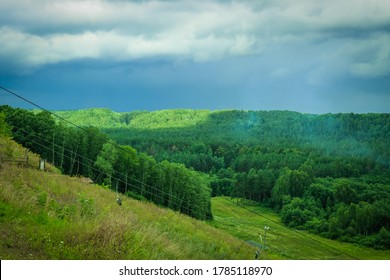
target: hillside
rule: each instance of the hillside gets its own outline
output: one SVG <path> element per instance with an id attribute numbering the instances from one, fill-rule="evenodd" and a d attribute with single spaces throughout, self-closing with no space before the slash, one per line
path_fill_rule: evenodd
<path id="1" fill-rule="evenodd" d="M 211 197 L 226 196 L 252 201 L 275 212 L 283 225 L 296 230 L 303 230 L 321 237 L 379 250 L 390 250 L 390 138 L 390 114 L 340 114 L 310 115 L 286 111 L 244 111 L 232 110 L 220 111 L 170 110 L 151 112 L 114 113 L 109 110 L 94 109 L 88 118 L 88 110 L 81 111 L 84 117 L 79 124 L 85 128 L 76 128 L 57 121 L 47 112 L 34 113 L 4 106 L 0 108 L 5 122 L 11 127 L 14 139 L 54 163 L 64 173 L 71 175 L 81 175 L 136 199 L 147 200 L 201 220 L 213 221 Z M 92 128 L 84 122 L 90 118 L 91 123 L 104 123 L 104 115 L 121 115 L 118 126 Z M 80 112 L 74 111 L 76 117 Z"/>
<path id="2" fill-rule="evenodd" d="M 150 143 L 140 143 L 141 140 L 154 138 L 153 145 L 160 145 L 168 141 L 181 145 L 196 140 L 208 143 L 212 142 L 219 145 L 240 143 L 250 145 L 261 143 L 265 145 L 275 145 L 279 147 L 296 146 L 315 149 L 330 155 L 355 156 L 375 158 L 382 163 L 388 165 L 389 152 L 387 146 L 390 135 L 390 114 L 369 113 L 363 114 L 346 113 L 317 115 L 313 114 L 305 114 L 289 111 L 280 111 L 204 110 L 180 109 L 153 111 L 114 112 L 108 109 L 87 109 L 71 111 L 56 111 L 56 115 L 80 126 L 93 126 L 103 130 L 114 139 L 123 144 L 129 144 L 144 151 Z"/>
<path id="3" fill-rule="evenodd" d="M 0 259 L 7 259 L 253 259 L 254 248 L 235 238 L 202 222 L 170 210 L 161 208 L 147 202 L 142 202 L 122 196 L 123 206 L 117 206 L 115 193 L 100 186 L 85 183 L 83 178 L 61 175 L 52 168 L 46 172 L 37 170 L 37 155 L 30 154 L 30 167 L 21 167 L 11 163 L 3 163 L 0 167 Z M 7 151 L 14 154 L 23 153 L 22 147 L 9 140 L 1 138 L 1 155 Z"/>
<path id="4" fill-rule="evenodd" d="M 83 128 L 70 126 L 55 121 L 51 114 L 45 111 L 35 112 L 19 109 L 15 109 L 8 106 L 0 106 L 0 126 L 3 122 L 9 135 L 12 135 L 14 140 L 40 155 L 52 163 L 65 174 L 73 176 L 80 175 L 90 178 L 96 183 L 103 184 L 128 196 L 150 201 L 202 220 L 212 219 L 210 200 L 211 189 L 207 175 L 188 169 L 182 164 L 172 163 L 167 161 L 157 162 L 154 158 L 136 150 L 129 146 L 119 145 L 110 139 L 96 128 L 88 126 Z"/>
<path id="5" fill-rule="evenodd" d="M 390 250 L 377 250 L 352 244 L 327 239 L 306 231 L 294 230 L 283 225 L 281 220 L 278 214 L 270 209 L 253 203 L 249 201 L 241 201 L 239 205 L 236 204 L 236 200 L 226 197 L 216 197 L 212 199 L 212 207 L 214 220 L 209 223 L 243 240 L 251 240 L 257 243 L 261 243 L 259 236 L 260 232 L 264 241 L 264 227 L 269 226 L 266 237 L 267 255 L 276 256 L 281 259 L 292 259 L 297 260 L 301 259 L 314 260 L 339 260 L 356 259 L 365 260 L 372 259 L 377 260 L 381 259 L 386 260 L 390 260 Z"/>
<path id="6" fill-rule="evenodd" d="M 65 176 L 49 164 L 46 172 L 37 170 L 38 155 L 29 152 L 29 164 L 28 168 L 11 163 L 0 164 L 0 232 L 2 237 L 0 241 L 0 259 L 252 259 L 256 248 L 248 245 L 245 241 L 251 240 L 252 244 L 261 243 L 258 234 L 266 224 L 270 229 L 267 236 L 267 251 L 263 251 L 260 258 L 269 259 L 390 259 L 390 250 L 380 251 L 325 239 L 306 232 L 296 232 L 283 226 L 277 214 L 266 208 L 248 204 L 236 205 L 236 200 L 220 197 L 212 199 L 213 221 L 201 222 L 170 210 L 158 207 L 150 203 L 138 201 L 121 195 L 123 203 L 120 207 L 115 202 L 116 196 L 114 192 L 100 186 L 87 183 L 85 178 Z M 16 157 L 24 154 L 24 148 L 9 139 L 0 138 L 0 154 Z"/>
<path id="7" fill-rule="evenodd" d="M 90 108 L 92 109 L 87 109 L 71 111 L 56 111 L 55 114 L 75 124 L 82 126 L 93 126 L 101 128 L 122 128 L 145 129 L 178 128 L 198 125 L 207 120 L 207 118 L 212 112 L 208 110 L 191 110 L 187 109 L 167 110 L 163 110 L 150 112 L 146 111 L 121 112 L 114 112 L 109 109 L 97 108 Z"/>
<path id="8" fill-rule="evenodd" d="M 183 164 L 187 167 L 208 175 L 213 196 L 230 196 L 252 200 L 276 211 L 284 225 L 299 230 L 305 230 L 323 237 L 356 244 L 370 248 L 383 249 L 390 249 L 390 122 L 390 114 L 359 114 L 349 113 L 314 115 L 288 111 L 249 111 L 235 110 L 213 111 L 179 110 L 165 110 L 153 112 L 140 112 L 120 113 L 127 118 L 123 124 L 98 128 L 121 145 L 128 145 L 151 156 L 158 162 L 168 161 Z"/>
<path id="9" fill-rule="evenodd" d="M 89 109 L 79 110 L 75 113 L 77 111 L 56 111 L 56 114 L 64 119 L 82 126 L 107 127 L 121 127 L 125 125 L 124 119 L 121 113 L 114 112 L 108 109 L 98 108 L 93 108 Z M 40 110 L 36 110 L 36 112 L 40 112 Z"/>

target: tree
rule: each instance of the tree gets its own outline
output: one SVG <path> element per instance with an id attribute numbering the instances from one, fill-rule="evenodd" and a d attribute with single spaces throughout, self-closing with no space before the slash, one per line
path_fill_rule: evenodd
<path id="1" fill-rule="evenodd" d="M 284 169 L 278 179 L 272 191 L 272 200 L 274 204 L 277 209 L 281 209 L 283 207 L 282 200 L 283 196 L 287 195 L 291 197 L 302 197 L 304 193 L 306 188 L 310 185 L 311 181 L 309 177 L 305 171 L 296 170 Z"/>
<path id="2" fill-rule="evenodd" d="M 6 117 L 5 113 L 1 112 L 0 113 L 0 136 L 4 136 L 8 137 L 12 135 L 12 129 L 10 125 L 6 122 Z"/>
<path id="3" fill-rule="evenodd" d="M 356 218 L 355 217 L 356 223 L 356 225 L 357 229 L 360 234 L 367 235 L 373 231 L 372 224 L 373 226 L 374 220 L 374 211 L 372 205 L 366 202 L 360 201 L 356 208 L 356 214 L 355 212 Z"/>
<path id="4" fill-rule="evenodd" d="M 113 185 L 112 184 L 112 177 L 114 170 L 113 168 L 115 164 L 118 157 L 118 152 L 116 147 L 111 143 L 104 143 L 102 149 L 97 157 L 95 164 L 95 165 L 101 172 L 101 173 L 97 175 L 96 181 L 100 181 L 103 176 L 103 183 L 109 186 Z"/>
<path id="5" fill-rule="evenodd" d="M 79 160 L 83 163 L 80 167 L 80 174 L 85 175 L 83 176 L 94 178 L 93 164 L 90 164 L 96 161 L 98 156 L 102 149 L 104 144 L 108 142 L 108 137 L 96 128 L 92 127 L 88 127 L 80 131 L 81 135 L 81 141 L 80 145 L 79 154 L 83 155 Z"/>
<path id="6" fill-rule="evenodd" d="M 290 176 L 291 170 L 287 169 L 286 169 L 282 171 L 282 173 L 277 180 L 275 185 L 273 189 L 272 190 L 272 203 L 276 209 L 280 210 L 283 206 L 283 197 L 289 195 L 290 191 Z"/>
<path id="7" fill-rule="evenodd" d="M 312 181 L 307 173 L 304 171 L 296 170 L 292 170 L 289 175 L 290 185 L 290 190 L 289 194 L 293 197 L 302 197 L 306 188 L 310 185 Z"/>
<path id="8" fill-rule="evenodd" d="M 114 175 L 118 178 L 121 178 L 121 182 L 119 182 L 119 192 L 125 193 L 130 190 L 131 183 L 138 178 L 139 170 L 139 159 L 137 153 L 135 149 L 129 146 L 122 146 L 121 149 L 117 149 L 118 155 L 114 168 L 118 172 Z"/>
<path id="9" fill-rule="evenodd" d="M 335 201 L 340 202 L 342 202 L 346 204 L 349 204 L 353 202 L 356 202 L 357 195 L 355 190 L 351 187 L 351 182 L 347 179 L 341 179 L 337 181 L 336 186 L 336 190 L 334 195 L 335 199 Z"/>
<path id="10" fill-rule="evenodd" d="M 288 226 L 291 227 L 303 228 L 305 224 L 316 216 L 315 209 L 315 203 L 312 201 L 295 197 L 288 204 L 283 207 L 280 213 L 282 222 Z"/>
<path id="11" fill-rule="evenodd" d="M 379 232 L 376 236 L 376 241 L 374 247 L 380 249 L 385 249 L 389 250 L 390 248 L 390 230 L 384 227 L 382 227 Z"/>
<path id="12" fill-rule="evenodd" d="M 331 187 L 327 186 L 320 181 L 319 182 L 313 183 L 308 187 L 305 193 L 305 196 L 310 197 L 312 197 L 320 201 L 322 208 L 325 209 L 329 207 L 333 206 L 334 200 L 334 189 Z"/>

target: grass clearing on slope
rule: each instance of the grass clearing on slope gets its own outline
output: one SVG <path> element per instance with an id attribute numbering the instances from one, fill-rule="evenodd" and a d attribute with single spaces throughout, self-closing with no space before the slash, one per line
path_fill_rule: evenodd
<path id="1" fill-rule="evenodd" d="M 303 231 L 292 230 L 282 225 L 279 216 L 271 210 L 265 207 L 250 205 L 242 205 L 247 209 L 235 204 L 235 200 L 225 197 L 216 197 L 212 199 L 212 211 L 215 219 L 209 223 L 218 228 L 223 229 L 229 233 L 243 240 L 247 241 L 251 240 L 257 243 L 261 243 L 259 235 L 261 233 L 264 239 L 264 227 L 269 225 L 270 229 L 267 232 L 266 245 L 270 249 L 264 252 L 264 258 L 273 259 L 325 259 L 336 259 L 336 260 L 357 258 L 358 259 L 390 259 L 390 250 L 381 251 L 328 239 Z"/>
<path id="2" fill-rule="evenodd" d="M 205 223 L 167 209 L 160 208 L 150 203 L 138 201 L 122 196 L 123 205 L 117 206 L 115 193 L 95 185 L 86 184 L 79 178 L 41 171 L 30 168 L 23 168 L 8 164 L 1 167 L 0 175 L 0 259 L 7 259 L 251 259 L 254 248 L 220 230 L 214 228 Z"/>

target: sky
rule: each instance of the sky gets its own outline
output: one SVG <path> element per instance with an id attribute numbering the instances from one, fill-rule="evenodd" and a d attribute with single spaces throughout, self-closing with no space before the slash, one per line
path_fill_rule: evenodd
<path id="1" fill-rule="evenodd" d="M 209 0 L 128 1 L 120 0 L 0 0 L 0 85 L 50 110 L 66 110 L 98 107 L 111 109 L 115 111 L 154 110 L 177 108 L 207 109 L 286 110 L 320 114 L 324 113 L 351 112 L 360 113 L 375 112 L 390 113 L 390 0 L 325 0 L 321 1 L 311 0 L 290 1 L 272 0 L 213 1 Z M 0 91 L 0 103 L 23 108 L 34 108 L 30 104 L 18 99 L 4 91 Z"/>

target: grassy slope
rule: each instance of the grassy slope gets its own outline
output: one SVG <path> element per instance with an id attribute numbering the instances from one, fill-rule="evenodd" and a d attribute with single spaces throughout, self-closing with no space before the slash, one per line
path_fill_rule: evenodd
<path id="1" fill-rule="evenodd" d="M 365 248 L 350 244 L 327 239 L 305 232 L 302 235 L 281 225 L 281 221 L 277 214 L 272 212 L 270 209 L 258 206 L 253 206 L 245 205 L 250 211 L 234 204 L 234 202 L 228 198 L 217 197 L 212 199 L 212 209 L 215 220 L 210 223 L 216 227 L 223 229 L 235 236 L 243 240 L 252 240 L 260 244 L 259 233 L 264 234 L 264 225 L 271 227 L 267 234 L 267 246 L 269 249 L 265 254 L 264 258 L 273 259 L 352 259 L 352 257 L 359 259 L 390 259 L 390 250 L 382 251 Z"/>
<path id="2" fill-rule="evenodd" d="M 267 238 L 270 249 L 263 257 L 274 259 L 284 258 L 289 259 L 348 259 L 352 256 L 361 259 L 390 259 L 390 251 L 378 251 L 360 247 L 350 244 L 330 240 L 306 233 L 307 238 L 282 226 L 273 223 L 265 219 L 236 206 L 225 200 L 216 197 L 213 201 L 213 212 L 215 219 L 211 224 L 216 227 L 224 229 L 233 235 L 238 237 L 243 240 L 252 240 L 259 242 L 258 232 L 263 232 L 263 228 L 267 223 L 271 228 Z M 152 129 L 160 126 L 159 122 L 162 116 L 169 113 L 169 118 L 166 119 L 166 124 L 169 128 L 173 122 L 177 127 L 194 125 L 201 122 L 212 112 L 206 110 L 195 116 L 191 116 L 193 110 L 165 110 L 167 111 L 145 112 L 141 112 L 133 115 L 129 127 L 143 127 L 148 124 L 147 128 Z M 89 117 L 94 119 L 93 115 L 110 115 L 107 127 L 126 126 L 123 122 L 119 122 L 120 113 L 111 112 L 111 110 L 93 109 L 94 114 L 90 114 L 89 110 L 82 110 L 83 116 L 78 115 L 80 111 L 72 111 L 68 113 L 75 117 L 70 121 L 83 125 L 77 121 L 83 120 L 88 123 L 91 121 L 84 118 Z M 273 220 L 280 222 L 280 218 L 268 209 L 259 207 L 252 207 L 252 209 Z M 321 241 L 316 243 L 313 239 Z M 250 254 L 249 258 L 253 258 Z"/>
<path id="3" fill-rule="evenodd" d="M 53 172 L 38 171 L 35 167 L 38 156 L 30 155 L 31 166 L 27 168 L 9 164 L 2 164 L 0 170 L 0 259 L 252 259 L 254 248 L 224 232 L 214 228 L 204 222 L 198 221 L 167 209 L 163 209 L 151 204 L 123 197 L 123 204 L 120 208 L 115 201 L 115 193 L 99 186 L 84 183 L 81 178 L 73 178 Z M 8 148 L 12 141 L 1 139 L 1 147 L 7 146 L 9 151 L 14 152 L 20 150 L 20 146 L 12 143 L 12 148 Z"/>
<path id="4" fill-rule="evenodd" d="M 271 248 L 262 254 L 261 258 L 272 259 L 349 259 L 353 256 L 359 259 L 390 259 L 390 251 L 378 251 L 322 238 L 305 232 L 303 236 L 279 224 L 281 219 L 267 208 L 246 205 L 245 207 L 262 215 L 258 215 L 234 204 L 226 198 L 214 198 L 212 202 L 214 220 L 209 224 L 225 231 L 213 228 L 204 223 L 166 209 L 162 209 L 152 204 L 138 201 L 123 197 L 123 204 L 120 208 L 115 202 L 115 193 L 98 186 L 84 183 L 81 178 L 72 178 L 61 175 L 49 165 L 49 173 L 36 170 L 38 156 L 30 153 L 30 168 L 19 167 L 11 164 L 0 165 L 0 259 L 253 259 L 255 249 L 225 233 L 226 231 L 242 240 L 251 240 L 260 243 L 259 234 L 266 224 L 271 227 L 267 235 L 267 245 Z M 0 154 L 19 156 L 23 155 L 22 147 L 9 140 L 0 137 Z"/>

